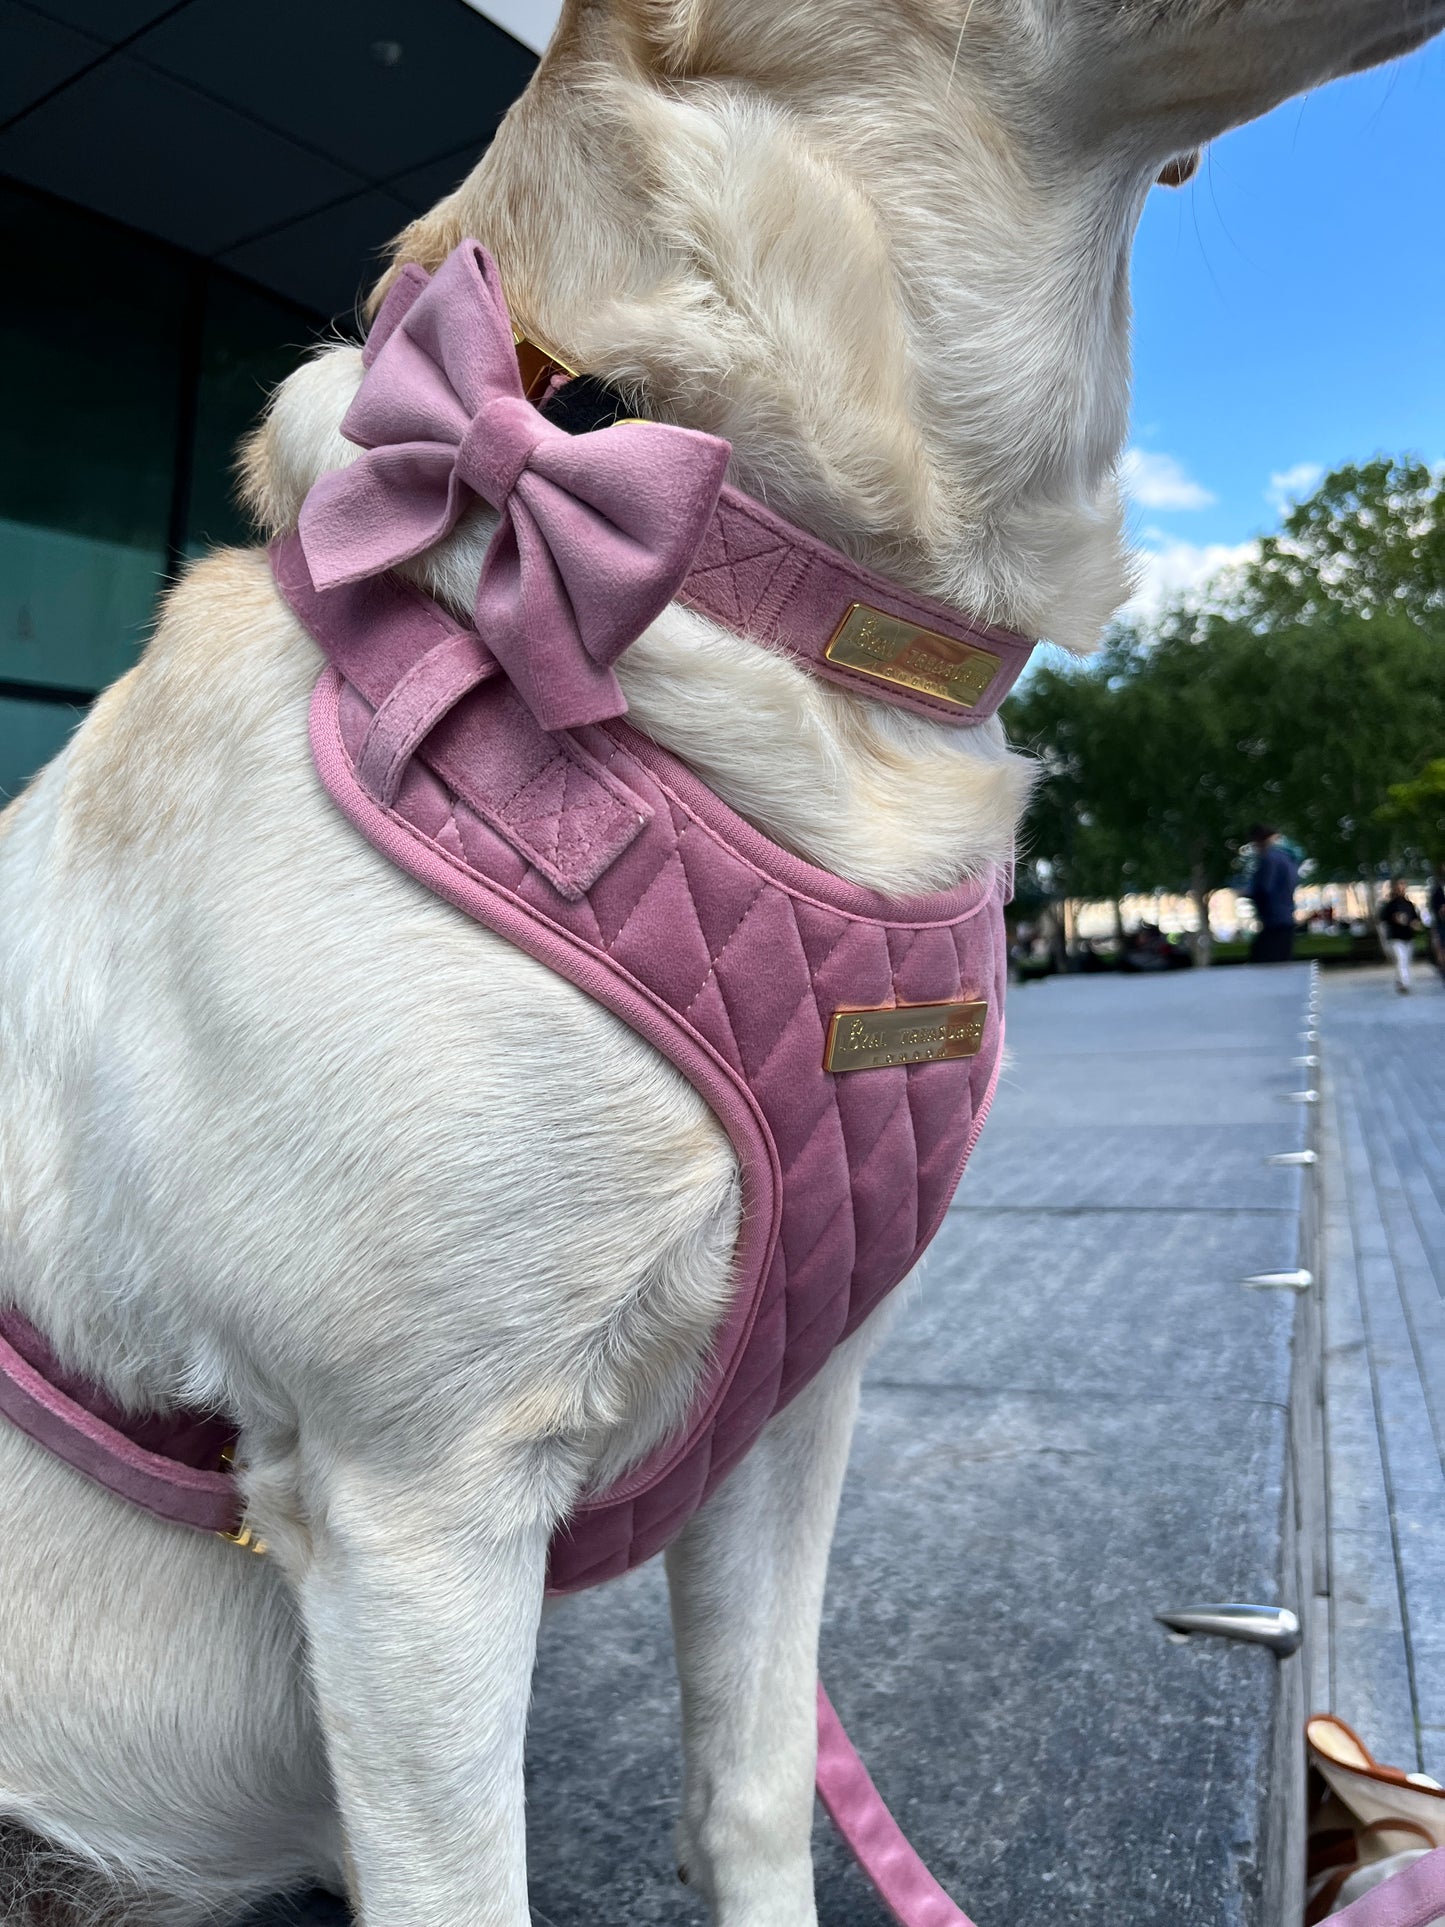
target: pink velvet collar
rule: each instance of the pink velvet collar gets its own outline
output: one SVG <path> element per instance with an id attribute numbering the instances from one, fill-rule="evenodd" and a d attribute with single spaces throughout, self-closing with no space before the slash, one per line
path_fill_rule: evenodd
<path id="1" fill-rule="evenodd" d="M 993 716 L 1017 681 L 1036 644 L 1019 634 L 981 623 L 941 603 L 911 594 L 849 559 L 738 490 L 726 484 L 677 599 L 738 634 L 785 655 L 811 673 L 869 698 L 917 712 L 956 727 L 974 726 Z"/>
<path id="2" fill-rule="evenodd" d="M 303 506 L 297 530 L 311 582 L 321 593 L 376 578 L 439 542 L 479 502 L 499 517 L 480 574 L 470 626 L 545 731 L 571 729 L 619 716 L 627 707 L 612 665 L 674 598 L 854 692 L 963 727 L 992 717 L 1030 657 L 1031 640 L 892 585 L 723 481 L 731 447 L 714 436 L 656 422 L 617 419 L 613 406 L 589 432 L 573 433 L 554 416 L 555 389 L 535 407 L 524 388 L 514 333 L 495 261 L 479 243 L 468 240 L 432 276 L 414 263 L 402 271 L 386 297 L 363 351 L 365 373 L 341 429 L 363 452 L 356 460 L 319 478 Z M 589 376 L 573 385 L 607 395 Z"/>

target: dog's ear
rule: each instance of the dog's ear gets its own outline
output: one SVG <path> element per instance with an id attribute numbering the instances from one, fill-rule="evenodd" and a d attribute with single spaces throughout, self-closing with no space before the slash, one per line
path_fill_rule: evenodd
<path id="1" fill-rule="evenodd" d="M 1162 169 L 1157 178 L 1159 184 L 1175 188 L 1181 187 L 1194 177 L 1200 164 L 1201 151 L 1197 149 L 1173 159 Z"/>

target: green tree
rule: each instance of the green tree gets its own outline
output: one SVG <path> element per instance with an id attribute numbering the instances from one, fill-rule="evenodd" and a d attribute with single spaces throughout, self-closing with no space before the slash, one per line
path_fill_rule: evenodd
<path id="1" fill-rule="evenodd" d="M 1190 895 L 1195 903 L 1206 955 L 1210 898 L 1238 870 L 1238 847 L 1252 819 L 1270 811 L 1269 740 L 1261 725 L 1260 706 L 1269 693 L 1271 677 L 1252 636 L 1221 623 L 1206 641 L 1182 634 L 1165 634 L 1138 651 L 1133 675 L 1122 688 L 1124 735 L 1135 761 L 1142 820 L 1147 824 L 1154 885 Z"/>
<path id="2" fill-rule="evenodd" d="M 1279 532 L 1262 538 L 1259 558 L 1242 570 L 1238 613 L 1259 624 L 1308 623 L 1331 614 L 1347 613 L 1365 620 L 1393 611 L 1438 634 L 1445 630 L 1445 494 L 1440 475 L 1416 457 L 1379 457 L 1367 463 L 1346 465 L 1328 475 L 1308 498 L 1289 511 Z"/>
<path id="3" fill-rule="evenodd" d="M 1280 822 L 1314 858 L 1322 875 L 1348 881 L 1376 876 L 1389 865 L 1399 836 L 1379 815 L 1392 786 L 1416 771 L 1445 743 L 1445 647 L 1413 622 L 1397 615 L 1368 619 L 1348 616 L 1268 636 L 1269 655 L 1279 668 L 1279 681 L 1266 727 L 1277 767 Z"/>
<path id="4" fill-rule="evenodd" d="M 1386 801 L 1376 813 L 1380 822 L 1399 837 L 1398 847 L 1406 858 L 1420 859 L 1432 865 L 1445 860 L 1445 757 L 1431 759 L 1416 778 L 1391 786 Z"/>
<path id="5" fill-rule="evenodd" d="M 1417 460 L 1381 460 L 1336 471 L 1264 541 L 1259 559 L 1199 603 L 1173 606 L 1151 625 L 1117 625 L 1093 663 L 1039 668 L 1004 711 L 1012 735 L 1041 756 L 1042 778 L 1025 833 L 1040 886 L 1059 896 L 1116 898 L 1130 889 L 1164 888 L 1193 894 L 1206 930 L 1209 898 L 1234 872 L 1247 825 L 1266 818 L 1299 842 L 1324 876 L 1352 880 L 1377 876 L 1401 847 L 1423 848 L 1402 815 L 1414 802 L 1386 799 L 1445 746 L 1445 491 L 1438 476 Z"/>
<path id="6" fill-rule="evenodd" d="M 1118 694 L 1102 664 L 1044 661 L 1010 703 L 1006 716 L 1011 737 L 1038 758 L 1039 777 L 1019 851 L 1037 896 L 1058 899 L 1115 898 L 1133 888 L 1142 888 L 1146 859 L 1129 827 L 1136 792 L 1134 767 L 1119 741 Z"/>
<path id="7" fill-rule="evenodd" d="M 1121 626 L 1112 631 L 1100 659 L 1086 666 L 1043 666 L 1013 700 L 1006 714 L 1011 735 L 1038 755 L 1042 774 L 1024 839 L 1038 889 L 1064 898 L 1109 898 L 1158 888 L 1193 893 L 1206 932 L 1208 899 L 1235 869 L 1239 821 L 1236 766 L 1247 754 L 1230 710 L 1234 684 L 1214 654 L 1183 639 L 1162 645 L 1137 628 Z"/>
<path id="8" fill-rule="evenodd" d="M 1437 636 L 1394 607 L 1368 616 L 1333 606 L 1304 621 L 1261 626 L 1238 617 L 1198 611 L 1167 626 L 1155 646 L 1160 663 L 1192 653 L 1202 660 L 1193 681 L 1200 706 L 1200 748 L 1180 747 L 1199 769 L 1202 804 L 1218 830 L 1232 810 L 1238 832 L 1251 820 L 1268 819 L 1299 843 L 1324 877 L 1352 880 L 1370 877 L 1388 865 L 1396 838 L 1378 814 L 1391 786 L 1422 765 L 1445 741 L 1445 636 Z"/>

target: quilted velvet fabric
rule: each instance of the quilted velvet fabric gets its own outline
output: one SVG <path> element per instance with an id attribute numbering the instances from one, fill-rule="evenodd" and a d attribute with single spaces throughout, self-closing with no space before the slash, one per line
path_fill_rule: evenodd
<path id="1" fill-rule="evenodd" d="M 685 1434 L 575 1514 L 553 1544 L 550 1585 L 567 1592 L 622 1573 L 664 1548 L 779 1411 L 912 1268 L 942 1219 L 985 1113 L 1000 1054 L 1005 965 L 1001 879 L 995 875 L 932 898 L 898 901 L 854 887 L 789 855 L 735 816 L 681 764 L 618 720 L 576 733 L 578 748 L 639 803 L 644 827 L 582 897 L 567 898 L 419 754 L 386 805 L 366 790 L 356 773 L 375 710 L 334 668 L 321 679 L 312 707 L 312 745 L 321 778 L 346 815 L 378 848 L 440 894 L 586 989 L 664 1051 L 694 1082 L 728 1129 L 741 1161 L 745 1203 L 732 1306 Z M 831 1074 L 823 1069 L 827 1027 L 834 1010 L 962 999 L 988 999 L 982 1048 L 974 1058 Z M 495 683 L 464 699 L 477 707 L 505 700 Z M 566 796 L 557 796 L 554 831 L 565 838 Z"/>
<path id="2" fill-rule="evenodd" d="M 740 1163 L 743 1205 L 732 1300 L 683 1434 L 577 1512 L 553 1543 L 550 1585 L 566 1592 L 621 1573 L 663 1548 L 778 1413 L 914 1265 L 941 1221 L 985 1114 L 1000 1058 L 1005 967 L 1002 876 L 991 875 L 930 898 L 903 901 L 858 888 L 790 856 L 734 814 L 675 759 L 616 718 L 575 732 L 545 731 L 477 636 L 392 577 L 317 592 L 294 540 L 272 554 L 279 587 L 332 662 L 313 697 L 311 731 L 316 767 L 338 806 L 375 846 L 432 890 L 581 987 L 665 1054 L 701 1092 L 729 1134 Z M 171 1414 L 162 1426 L 114 1412 L 102 1389 L 64 1376 L 40 1335 L 13 1313 L 0 1337 L 0 1413 L 120 1495 L 196 1530 L 231 1529 L 241 1513 L 234 1479 L 214 1467 L 234 1427 L 207 1413 Z M 987 1000 L 981 1047 L 973 1058 L 832 1073 L 824 1069 L 826 1031 L 835 1012 L 955 1001 Z"/>

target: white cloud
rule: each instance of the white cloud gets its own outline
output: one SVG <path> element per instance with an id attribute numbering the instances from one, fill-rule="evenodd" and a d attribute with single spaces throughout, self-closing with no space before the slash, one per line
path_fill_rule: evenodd
<path id="1" fill-rule="evenodd" d="M 1121 467 L 1124 486 L 1130 497 L 1141 507 L 1161 511 L 1202 509 L 1214 504 L 1215 496 L 1192 478 L 1177 459 L 1167 454 L 1131 447 L 1125 453 Z"/>
<path id="2" fill-rule="evenodd" d="M 1287 469 L 1272 474 L 1264 496 L 1278 515 L 1284 516 L 1297 501 L 1308 495 L 1323 478 L 1325 471 L 1321 465 L 1310 462 L 1300 462 Z"/>
<path id="3" fill-rule="evenodd" d="M 1157 529 L 1145 530 L 1143 547 L 1135 554 L 1140 570 L 1140 586 L 1121 614 L 1150 620 L 1168 603 L 1182 594 L 1196 594 L 1217 575 L 1245 564 L 1258 553 L 1257 543 L 1251 540 L 1237 544 L 1195 544 L 1169 537 Z"/>

